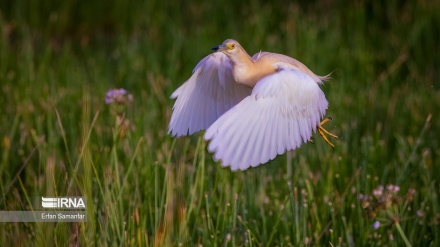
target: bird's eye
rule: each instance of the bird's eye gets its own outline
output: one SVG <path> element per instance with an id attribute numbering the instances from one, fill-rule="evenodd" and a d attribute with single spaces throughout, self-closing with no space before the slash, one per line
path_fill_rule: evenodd
<path id="1" fill-rule="evenodd" d="M 231 47 L 233 50 L 235 48 L 235 44 L 232 44 Z"/>

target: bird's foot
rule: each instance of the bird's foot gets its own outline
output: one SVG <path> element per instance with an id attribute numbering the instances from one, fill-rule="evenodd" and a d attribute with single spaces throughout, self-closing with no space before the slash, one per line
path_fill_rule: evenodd
<path id="1" fill-rule="evenodd" d="M 328 122 L 332 120 L 332 119 L 330 116 L 322 121 L 318 127 L 318 131 L 319 133 L 322 137 L 327 143 L 328 144 L 334 149 L 335 145 L 330 142 L 325 134 L 329 135 L 329 136 L 334 138 L 339 139 L 336 135 L 329 132 L 321 126 Z"/>

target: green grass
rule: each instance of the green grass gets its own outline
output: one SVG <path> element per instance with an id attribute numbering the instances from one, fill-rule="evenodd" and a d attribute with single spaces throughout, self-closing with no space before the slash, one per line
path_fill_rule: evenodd
<path id="1" fill-rule="evenodd" d="M 116 246 L 313 246 L 440 246 L 440 159 L 440 5 L 438 1 L 387 1 L 383 4 L 360 1 L 353 3 L 328 1 L 312 3 L 298 3 L 247 1 L 230 1 L 182 4 L 163 1 L 111 1 L 91 3 L 67 0 L 61 5 L 56 1 L 33 2 L 13 1 L 0 3 L 0 136 L 1 140 L 0 175 L 0 210 L 31 210 L 32 198 L 44 196 L 83 196 L 87 198 L 88 221 L 84 223 L 0 223 L 0 246 L 64 246 L 70 244 Z M 326 114 L 334 119 L 326 128 L 342 137 L 332 151 L 318 135 L 315 144 L 307 144 L 260 167 L 242 172 L 231 172 L 213 161 L 201 133 L 189 137 L 174 139 L 167 135 L 167 127 L 173 103 L 168 96 L 188 78 L 196 63 L 226 38 L 238 39 L 249 53 L 265 50 L 294 56 L 320 75 L 332 72 L 332 80 L 322 87 L 331 105 Z M 105 105 L 105 93 L 111 88 L 125 88 L 133 97 L 133 101 L 126 106 Z M 385 192 L 381 196 L 358 199 L 362 195 L 371 195 L 380 184 L 385 187 L 390 184 L 400 186 L 398 193 Z M 381 223 L 377 230 L 372 225 L 377 221 Z"/>

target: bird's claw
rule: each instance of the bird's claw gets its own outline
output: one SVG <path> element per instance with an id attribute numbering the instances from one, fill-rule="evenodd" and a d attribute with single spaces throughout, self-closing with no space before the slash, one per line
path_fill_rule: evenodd
<path id="1" fill-rule="evenodd" d="M 335 145 L 329 141 L 326 135 L 326 134 L 333 138 L 340 139 L 336 135 L 329 132 L 321 126 L 328 122 L 332 120 L 332 118 L 330 117 L 328 117 L 322 121 L 318 127 L 318 131 L 319 133 L 322 137 L 327 143 L 328 144 L 334 149 Z"/>

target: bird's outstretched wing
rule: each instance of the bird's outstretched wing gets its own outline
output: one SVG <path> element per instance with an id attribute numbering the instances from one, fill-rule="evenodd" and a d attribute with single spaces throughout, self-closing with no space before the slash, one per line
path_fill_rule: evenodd
<path id="1" fill-rule="evenodd" d="M 191 134 L 207 128 L 223 114 L 242 100 L 251 93 L 252 89 L 236 83 L 232 74 L 232 65 L 228 57 L 220 51 L 207 56 L 199 62 L 195 68 L 191 77 L 170 96 L 177 99 L 174 105 L 169 127 L 169 132 L 173 136 L 181 136 Z"/>
<path id="2" fill-rule="evenodd" d="M 234 107 L 219 118 L 205 133 L 205 139 L 211 141 L 208 147 L 209 151 L 215 153 L 214 158 L 221 161 L 224 167 L 230 166 L 232 170 L 245 170 L 251 166 L 255 167 L 266 162 L 287 151 L 295 149 L 311 138 L 312 133 L 319 125 L 321 117 L 325 114 L 328 104 L 324 94 L 317 83 L 308 75 L 287 65 L 280 63 L 278 72 L 263 78 L 254 87 L 251 95 L 247 97 Z"/>

